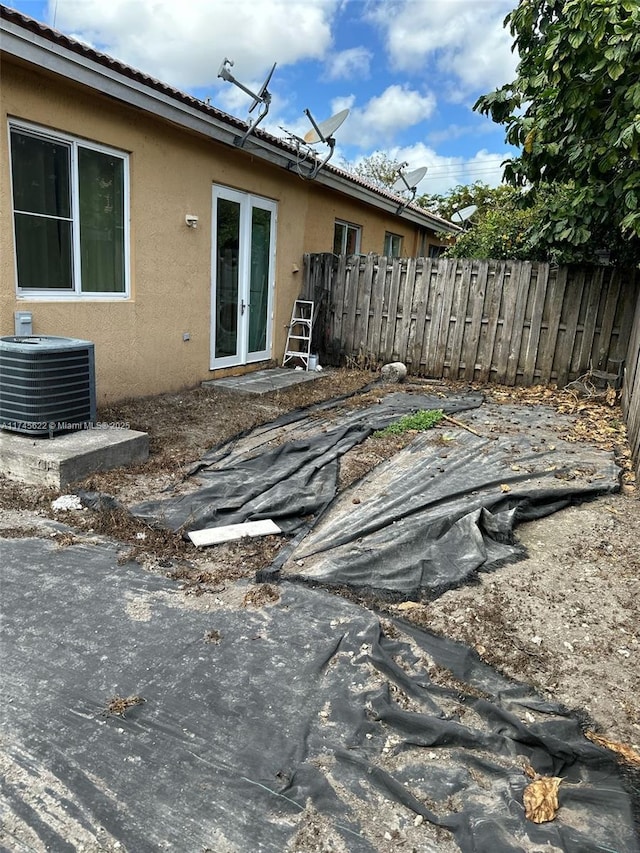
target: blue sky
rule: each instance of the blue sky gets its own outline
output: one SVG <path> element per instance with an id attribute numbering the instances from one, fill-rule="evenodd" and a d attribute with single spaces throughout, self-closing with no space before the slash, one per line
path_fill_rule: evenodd
<path id="1" fill-rule="evenodd" d="M 334 163 L 355 162 L 378 151 L 409 164 L 407 171 L 426 165 L 429 169 L 418 189 L 419 194 L 442 192 L 455 185 L 482 181 L 495 186 L 501 178 L 500 162 L 509 154 L 502 128 L 471 110 L 477 96 L 513 79 L 516 59 L 511 50 L 511 37 L 501 24 L 517 0 L 47 0 L 7 0 L 7 4 L 147 73 L 191 93 L 240 118 L 247 120 L 250 98 L 239 89 L 216 77 L 224 57 L 234 60 L 233 75 L 255 92 L 274 62 L 278 63 L 269 88 L 273 103 L 262 127 L 279 136 L 283 128 L 302 137 L 311 126 L 303 112 L 307 107 L 318 121 L 348 107 L 350 116 L 338 132 Z"/>

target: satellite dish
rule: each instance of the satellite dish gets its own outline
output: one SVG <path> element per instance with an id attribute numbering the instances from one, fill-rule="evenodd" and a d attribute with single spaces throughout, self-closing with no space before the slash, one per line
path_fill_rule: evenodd
<path id="1" fill-rule="evenodd" d="M 398 179 L 394 183 L 391 188 L 393 191 L 400 192 L 407 190 L 414 191 L 427 172 L 428 168 L 426 167 L 421 167 L 404 175 L 400 170 Z"/>
<path id="2" fill-rule="evenodd" d="M 478 208 L 477 205 L 471 205 L 455 212 L 451 216 L 451 222 L 463 225 L 468 220 L 475 214 Z"/>
<path id="3" fill-rule="evenodd" d="M 329 161 L 334 152 L 336 142 L 333 136 L 349 115 L 349 109 L 345 109 L 318 124 L 309 109 L 305 109 L 305 113 L 312 125 L 312 129 L 307 132 L 302 139 L 294 134 L 288 134 L 290 141 L 295 144 L 298 159 L 289 163 L 289 168 L 295 168 L 299 175 L 305 179 L 312 180 L 316 177 L 321 168 Z M 321 160 L 311 146 L 320 142 L 325 143 L 329 149 L 327 155 Z"/>
<path id="4" fill-rule="evenodd" d="M 478 204 L 470 204 L 469 207 L 463 207 L 462 210 L 457 210 L 451 214 L 451 221 L 456 223 L 456 225 L 461 225 L 464 230 L 468 226 L 469 221 L 478 208 Z"/>
<path id="5" fill-rule="evenodd" d="M 304 111 L 314 127 L 304 135 L 304 142 L 308 144 L 314 144 L 321 141 L 324 142 L 328 141 L 343 123 L 349 115 L 349 109 L 345 109 L 317 125 L 309 110 Z"/>
<path id="6" fill-rule="evenodd" d="M 398 167 L 398 177 L 392 185 L 391 190 L 398 193 L 408 191 L 411 193 L 411 197 L 403 202 L 396 211 L 396 215 L 399 215 L 415 198 L 418 184 L 424 177 L 427 172 L 427 167 L 421 167 L 404 175 L 402 169 L 409 165 L 405 162 Z"/>
<path id="7" fill-rule="evenodd" d="M 243 137 L 235 139 L 236 145 L 242 147 L 249 135 L 253 132 L 268 113 L 271 100 L 271 95 L 267 88 L 270 82 L 277 63 L 274 63 L 264 82 L 257 93 L 254 92 L 235 78 L 228 69 L 234 65 L 233 60 L 225 58 L 218 72 L 218 77 L 236 86 L 252 98 L 252 103 L 249 109 L 250 114 L 258 104 L 262 104 L 263 108 L 259 115 L 249 126 Z"/>
<path id="8" fill-rule="evenodd" d="M 252 112 L 259 103 L 270 103 L 271 99 L 271 96 L 267 89 L 277 64 L 275 61 L 272 67 L 249 108 L 249 112 Z"/>

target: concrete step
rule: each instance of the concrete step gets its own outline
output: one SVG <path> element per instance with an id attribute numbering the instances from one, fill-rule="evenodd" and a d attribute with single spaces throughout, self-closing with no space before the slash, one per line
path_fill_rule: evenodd
<path id="1" fill-rule="evenodd" d="M 105 425 L 105 428 L 84 429 L 57 435 L 52 438 L 31 436 L 0 429 L 0 474 L 17 481 L 61 489 L 93 473 L 146 462 L 149 455 L 149 439 L 147 433 Z"/>

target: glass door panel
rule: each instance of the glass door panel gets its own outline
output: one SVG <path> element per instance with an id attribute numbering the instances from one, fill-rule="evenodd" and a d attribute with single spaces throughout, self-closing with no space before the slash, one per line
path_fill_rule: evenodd
<path id="1" fill-rule="evenodd" d="M 240 204 L 229 199 L 217 198 L 216 232 L 216 260 L 214 320 L 214 350 L 216 359 L 238 356 L 238 322 L 240 223 Z"/>
<path id="2" fill-rule="evenodd" d="M 271 247 L 271 211 L 257 207 L 252 207 L 250 291 L 249 332 L 248 354 L 266 351 L 267 345 Z"/>
<path id="3" fill-rule="evenodd" d="M 212 327 L 211 369 L 246 364 L 271 358 L 272 319 L 275 272 L 276 202 L 222 187 L 213 187 L 213 196 Z"/>

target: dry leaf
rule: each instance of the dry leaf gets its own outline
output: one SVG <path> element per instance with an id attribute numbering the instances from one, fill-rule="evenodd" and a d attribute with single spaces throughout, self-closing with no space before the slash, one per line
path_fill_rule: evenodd
<path id="1" fill-rule="evenodd" d="M 610 750 L 617 754 L 628 763 L 638 766 L 640 766 L 640 755 L 628 745 L 615 741 L 609 739 L 603 736 L 590 731 L 586 731 L 585 736 L 594 743 Z"/>
<path id="2" fill-rule="evenodd" d="M 554 820 L 558 807 L 558 789 L 562 779 L 557 777 L 541 777 L 529 784 L 524 791 L 523 798 L 526 819 L 538 824 Z"/>
<path id="3" fill-rule="evenodd" d="M 507 484 L 501 484 L 500 488 L 503 493 L 506 493 L 511 491 L 511 487 Z"/>
<path id="4" fill-rule="evenodd" d="M 409 610 L 418 608 L 422 606 L 420 602 L 407 601 L 401 603 L 397 605 L 397 610 Z"/>

